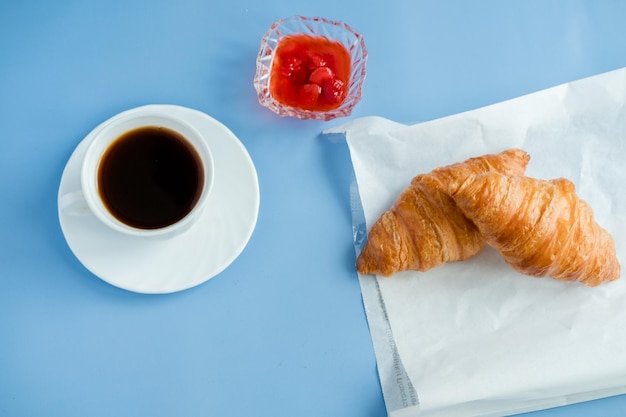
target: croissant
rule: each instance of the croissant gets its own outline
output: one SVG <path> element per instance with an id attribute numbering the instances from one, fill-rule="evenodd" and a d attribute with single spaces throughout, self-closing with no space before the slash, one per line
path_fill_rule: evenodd
<path id="1" fill-rule="evenodd" d="M 485 241 L 476 227 L 457 207 L 455 202 L 447 193 L 448 188 L 457 188 L 468 178 L 486 172 L 494 171 L 507 175 L 523 175 L 530 158 L 525 151 L 518 149 L 511 149 L 497 154 L 491 154 L 469 159 L 463 162 L 435 169 L 429 173 L 416 176 L 398 198 L 392 208 L 382 214 L 370 229 L 366 243 L 357 260 L 357 271 L 362 274 L 377 274 L 389 276 L 398 271 L 410 270 L 425 271 L 448 262 L 464 260 L 476 254 L 484 247 Z"/>
<path id="2" fill-rule="evenodd" d="M 574 184 L 567 179 L 541 180 L 520 176 L 511 177 L 491 172 L 470 178 L 462 184 L 454 184 L 449 191 L 461 211 L 473 221 L 488 244 L 497 249 L 512 268 L 527 275 L 538 277 L 548 276 L 565 281 L 579 281 L 590 286 L 617 279 L 620 274 L 620 266 L 616 256 L 614 243 L 610 234 L 596 223 L 590 206 L 576 195 Z"/>

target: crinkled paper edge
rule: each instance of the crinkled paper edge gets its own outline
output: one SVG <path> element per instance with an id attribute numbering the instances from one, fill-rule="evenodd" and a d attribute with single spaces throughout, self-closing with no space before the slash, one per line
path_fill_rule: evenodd
<path id="1" fill-rule="evenodd" d="M 419 403 L 417 394 L 406 372 L 396 346 L 386 311 L 384 300 L 381 293 L 377 278 L 371 275 L 362 275 L 358 274 L 362 297 L 376 357 L 379 378 L 388 415 L 392 417 L 410 417 L 419 415 Z M 352 216 L 354 245 L 356 254 L 359 254 L 366 240 L 367 229 L 357 185 L 356 178 L 352 178 L 350 189 L 350 203 Z"/>

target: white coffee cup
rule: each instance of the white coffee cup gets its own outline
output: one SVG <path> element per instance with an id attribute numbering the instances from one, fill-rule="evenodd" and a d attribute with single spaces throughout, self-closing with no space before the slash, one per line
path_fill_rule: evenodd
<path id="1" fill-rule="evenodd" d="M 81 189 L 62 196 L 60 200 L 60 207 L 64 214 L 75 215 L 93 215 L 102 223 L 113 230 L 128 235 L 147 238 L 167 238 L 177 235 L 190 228 L 198 219 L 208 200 L 214 180 L 214 168 L 213 157 L 205 139 L 193 126 L 180 118 L 154 108 L 146 108 L 122 113 L 112 118 L 101 125 L 92 133 L 93 137 L 87 147 L 81 167 L 80 178 Z M 201 183 L 194 198 L 195 203 L 183 217 L 173 223 L 158 227 L 145 228 L 131 224 L 109 209 L 101 192 L 99 176 L 103 158 L 113 145 L 125 140 L 129 133 L 146 128 L 155 128 L 175 133 L 179 139 L 183 139 L 188 149 L 192 151 L 199 168 Z"/>

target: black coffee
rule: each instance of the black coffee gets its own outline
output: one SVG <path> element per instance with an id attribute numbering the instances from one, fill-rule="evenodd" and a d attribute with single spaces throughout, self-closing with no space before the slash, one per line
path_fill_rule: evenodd
<path id="1" fill-rule="evenodd" d="M 182 135 L 167 128 L 150 126 L 135 129 L 124 134 L 114 141 L 105 152 L 101 160 L 98 172 L 99 193 L 103 202 L 112 215 L 122 222 L 130 226 L 143 229 L 155 229 L 165 227 L 179 221 L 189 213 L 199 199 L 204 181 L 202 163 L 199 156 Z"/>

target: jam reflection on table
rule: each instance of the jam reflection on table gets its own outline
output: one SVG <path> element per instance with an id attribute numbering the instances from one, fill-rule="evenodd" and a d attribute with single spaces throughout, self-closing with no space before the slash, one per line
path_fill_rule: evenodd
<path id="1" fill-rule="evenodd" d="M 270 74 L 270 91 L 275 100 L 286 106 L 312 111 L 325 111 L 334 109 L 340 106 L 346 97 L 351 67 L 351 61 L 349 52 L 340 42 L 334 41 L 321 36 L 299 35 L 287 36 L 278 42 Z"/>

